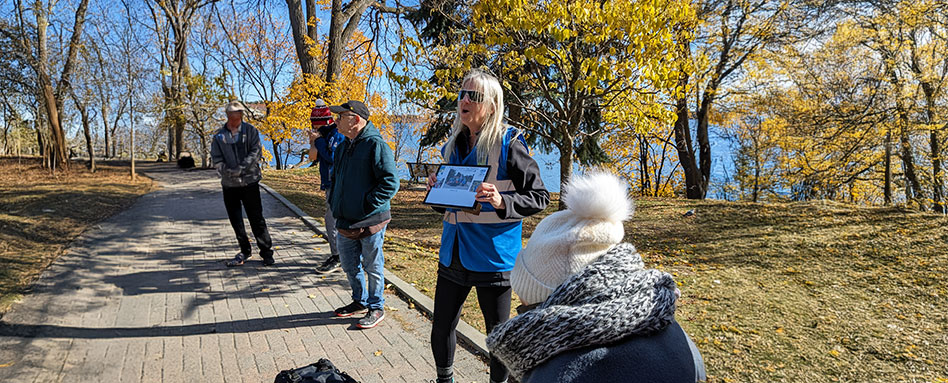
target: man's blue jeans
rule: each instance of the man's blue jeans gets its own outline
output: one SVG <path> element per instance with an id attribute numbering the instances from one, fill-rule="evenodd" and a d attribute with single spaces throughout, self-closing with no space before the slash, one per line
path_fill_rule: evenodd
<path id="1" fill-rule="evenodd" d="M 336 236 L 337 244 L 342 268 L 346 274 L 352 291 L 352 298 L 354 302 L 358 302 L 370 309 L 384 309 L 384 257 L 382 249 L 386 227 L 378 232 L 359 240 L 352 240 L 340 234 Z"/>

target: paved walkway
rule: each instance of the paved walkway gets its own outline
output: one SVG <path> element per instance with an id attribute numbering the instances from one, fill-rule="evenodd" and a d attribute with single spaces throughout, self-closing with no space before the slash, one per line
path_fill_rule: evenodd
<path id="1" fill-rule="evenodd" d="M 362 382 L 423 382 L 435 376 L 428 340 L 430 322 L 395 296 L 386 294 L 387 318 L 376 329 L 360 330 L 354 326 L 355 318 L 333 318 L 332 309 L 349 302 L 349 289 L 342 272 L 324 278 L 311 272 L 328 254 L 328 244 L 308 229 L 298 218 L 266 192 L 262 192 L 264 210 L 276 250 L 277 266 L 264 268 L 256 255 L 242 268 L 226 268 L 222 262 L 238 251 L 224 208 L 218 179 L 213 171 L 182 172 L 166 165 L 145 164 L 142 170 L 161 184 L 162 188 L 141 198 L 129 209 L 89 229 L 44 273 L 32 292 L 0 320 L 0 382 L 271 382 L 280 370 L 305 365 L 325 357 Z M 457 382 L 488 382 L 486 364 L 459 347 L 456 364 Z"/>

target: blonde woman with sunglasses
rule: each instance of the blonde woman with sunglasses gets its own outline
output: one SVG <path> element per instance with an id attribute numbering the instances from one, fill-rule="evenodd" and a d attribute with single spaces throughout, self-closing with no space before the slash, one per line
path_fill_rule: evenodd
<path id="1" fill-rule="evenodd" d="M 453 363 L 456 345 L 456 329 L 463 304 L 471 289 L 475 289 L 488 332 L 509 318 L 511 299 L 510 274 L 522 245 L 522 219 L 546 209 L 550 197 L 540 178 L 539 167 L 531 157 L 524 138 L 520 131 L 503 123 L 504 109 L 502 88 L 497 78 L 481 70 L 473 70 L 464 77 L 458 99 L 457 113 L 450 137 L 441 152 L 445 163 L 461 165 L 487 165 L 491 167 L 486 181 L 477 188 L 476 199 L 481 204 L 479 214 L 453 209 L 435 209 L 444 213 L 431 341 L 439 383 L 453 383 Z M 490 381 L 495 383 L 506 382 L 509 374 L 507 368 L 492 356 L 490 360 Z M 433 174 L 428 181 L 429 188 L 435 184 L 436 178 Z"/>

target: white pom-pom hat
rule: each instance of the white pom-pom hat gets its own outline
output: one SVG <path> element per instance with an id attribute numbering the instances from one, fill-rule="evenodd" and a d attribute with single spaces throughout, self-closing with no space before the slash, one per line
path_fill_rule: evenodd
<path id="1" fill-rule="evenodd" d="M 567 206 L 567 210 L 556 212 L 545 218 L 538 224 L 526 246 L 518 255 L 511 276 L 511 285 L 524 304 L 530 305 L 542 302 L 566 279 L 597 259 L 622 240 L 624 236 L 623 221 L 631 217 L 634 211 L 634 204 L 628 196 L 628 185 L 611 173 L 600 172 L 572 178 L 566 186 L 560 200 Z"/>

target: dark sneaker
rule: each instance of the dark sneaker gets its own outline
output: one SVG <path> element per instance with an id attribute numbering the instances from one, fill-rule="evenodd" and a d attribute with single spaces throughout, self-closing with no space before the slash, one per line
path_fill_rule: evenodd
<path id="1" fill-rule="evenodd" d="M 372 328 L 378 325 L 384 318 L 384 310 L 380 309 L 370 309 L 363 318 L 358 321 L 357 326 L 362 329 L 367 329 Z"/>
<path id="2" fill-rule="evenodd" d="M 321 265 L 316 268 L 316 274 L 324 274 L 334 272 L 340 270 L 341 266 L 338 255 L 330 257 L 324 261 Z"/>
<path id="3" fill-rule="evenodd" d="M 234 258 L 225 262 L 225 265 L 228 267 L 242 266 L 245 262 L 248 257 L 249 259 L 249 256 L 241 252 L 237 254 Z"/>
<path id="4" fill-rule="evenodd" d="M 275 264 L 275 260 L 272 255 L 268 257 L 263 257 L 263 266 L 271 266 Z"/>
<path id="5" fill-rule="evenodd" d="M 334 314 L 338 317 L 348 317 L 358 313 L 364 312 L 368 309 L 361 304 L 357 302 L 352 302 L 352 303 L 334 310 Z"/>

